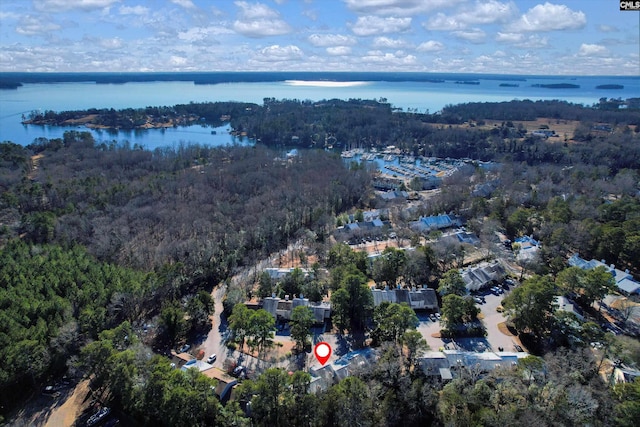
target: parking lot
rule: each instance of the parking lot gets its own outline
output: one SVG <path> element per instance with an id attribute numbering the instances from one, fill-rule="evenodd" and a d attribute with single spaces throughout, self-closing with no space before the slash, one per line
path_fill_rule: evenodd
<path id="1" fill-rule="evenodd" d="M 463 349 L 469 351 L 497 351 L 501 348 L 505 351 L 516 351 L 516 346 L 521 346 L 519 339 L 515 336 L 505 334 L 499 329 L 499 325 L 507 320 L 503 313 L 497 311 L 498 306 L 500 306 L 503 299 L 511 290 L 505 290 L 503 294 L 495 295 L 487 290 L 481 294 L 485 302 L 477 305 L 481 308 L 481 317 L 487 331 L 487 336 L 483 338 L 467 338 L 445 339 L 439 338 L 439 334 L 441 327 L 440 322 L 430 320 L 428 314 L 418 314 L 420 323 L 417 329 L 424 337 L 432 351 L 437 351 L 442 348 L 447 349 Z"/>

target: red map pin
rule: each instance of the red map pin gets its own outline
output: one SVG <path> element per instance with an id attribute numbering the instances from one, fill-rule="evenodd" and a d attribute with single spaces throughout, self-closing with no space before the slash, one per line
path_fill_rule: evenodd
<path id="1" fill-rule="evenodd" d="M 319 342 L 314 349 L 314 353 L 317 360 L 323 365 L 327 362 L 331 355 L 332 350 L 330 345 L 325 342 Z"/>

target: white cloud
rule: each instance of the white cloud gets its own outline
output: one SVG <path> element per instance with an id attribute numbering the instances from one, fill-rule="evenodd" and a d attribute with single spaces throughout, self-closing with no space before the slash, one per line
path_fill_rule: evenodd
<path id="1" fill-rule="evenodd" d="M 355 38 L 351 36 L 338 34 L 313 34 L 308 37 L 309 42 L 313 45 L 318 47 L 341 46 L 353 45 L 356 44 Z"/>
<path id="2" fill-rule="evenodd" d="M 465 29 L 472 25 L 485 24 L 503 23 L 507 22 L 517 14 L 517 8 L 513 2 L 503 3 L 495 0 L 491 0 L 487 2 L 476 2 L 473 8 L 467 8 L 463 9 L 458 13 L 451 15 L 446 15 L 442 13 L 438 13 L 423 25 L 426 29 L 431 30 L 449 31 Z"/>
<path id="3" fill-rule="evenodd" d="M 16 27 L 16 32 L 22 35 L 32 35 L 45 34 L 50 32 L 59 30 L 61 28 L 60 25 L 53 23 L 49 18 L 45 17 L 37 17 L 30 15 L 28 15 L 21 18 Z"/>
<path id="4" fill-rule="evenodd" d="M 103 48 L 109 50 L 116 50 L 121 48 L 125 45 L 122 39 L 118 37 L 115 37 L 113 38 L 102 39 L 98 40 L 98 44 Z"/>
<path id="5" fill-rule="evenodd" d="M 488 1 L 476 1 L 475 6 L 470 10 L 466 9 L 457 16 L 459 20 L 467 24 L 483 24 L 502 23 L 507 22 L 519 12 L 516 6 L 513 2 L 504 3 L 494 0 L 490 0 Z"/>
<path id="6" fill-rule="evenodd" d="M 442 13 L 438 13 L 427 22 L 423 24 L 424 28 L 428 30 L 437 31 L 449 31 L 462 29 L 467 26 L 452 16 L 448 16 Z"/>
<path id="7" fill-rule="evenodd" d="M 240 19 L 252 20 L 259 19 L 272 19 L 280 17 L 279 13 L 266 5 L 261 3 L 250 3 L 246 1 L 236 1 L 234 4 L 240 9 L 239 16 Z"/>
<path id="8" fill-rule="evenodd" d="M 326 51 L 329 55 L 336 56 L 343 56 L 350 55 L 352 51 L 351 47 L 347 46 L 335 46 L 333 47 L 328 47 L 327 46 Z"/>
<path id="9" fill-rule="evenodd" d="M 12 12 L 0 11 L 0 20 L 15 20 L 19 19 L 22 15 L 17 13 Z"/>
<path id="10" fill-rule="evenodd" d="M 580 47 L 578 54 L 580 56 L 602 56 L 609 55 L 609 51 L 604 46 L 595 44 L 586 44 L 582 43 Z"/>
<path id="11" fill-rule="evenodd" d="M 416 49 L 417 51 L 422 52 L 435 52 L 440 51 L 444 49 L 444 45 L 440 42 L 431 40 L 430 41 L 424 42 L 419 45 Z"/>
<path id="12" fill-rule="evenodd" d="M 357 13 L 381 15 L 408 16 L 431 11 L 441 8 L 450 7 L 456 3 L 449 0 L 359 0 L 342 0 L 349 9 Z"/>
<path id="13" fill-rule="evenodd" d="M 608 25 L 601 24 L 597 27 L 600 32 L 610 33 L 608 32 L 617 32 L 621 31 L 617 27 L 609 25 Z"/>
<path id="14" fill-rule="evenodd" d="M 169 58 L 169 64 L 172 66 L 177 67 L 181 67 L 185 66 L 188 62 L 188 59 L 184 57 L 173 55 Z"/>
<path id="15" fill-rule="evenodd" d="M 271 36 L 282 35 L 291 32 L 291 28 L 280 16 L 278 12 L 261 3 L 249 3 L 245 1 L 238 1 L 234 3 L 240 9 L 237 20 L 232 24 L 235 31 L 248 37 L 257 38 Z"/>
<path id="16" fill-rule="evenodd" d="M 542 37 L 536 34 L 526 36 L 522 33 L 506 33 L 498 32 L 495 38 L 496 41 L 506 43 L 512 44 L 518 47 L 527 48 L 542 48 L 548 46 L 548 37 Z"/>
<path id="17" fill-rule="evenodd" d="M 579 29 L 584 27 L 587 21 L 585 14 L 581 11 L 573 11 L 565 5 L 559 5 L 548 3 L 539 4 L 529 10 L 519 19 L 508 26 L 509 31 L 514 32 L 528 32 L 549 31 Z"/>
<path id="18" fill-rule="evenodd" d="M 253 59 L 262 62 L 276 62 L 291 61 L 301 59 L 304 55 L 301 49 L 294 45 L 283 46 L 277 45 L 272 45 L 262 49 L 255 55 Z"/>
<path id="19" fill-rule="evenodd" d="M 485 32 L 479 29 L 471 29 L 469 30 L 454 31 L 453 33 L 457 38 L 465 40 L 470 42 L 479 44 L 484 42 L 486 36 Z"/>
<path id="20" fill-rule="evenodd" d="M 369 36 L 379 34 L 384 34 L 400 32 L 408 30 L 410 28 L 412 19 L 410 17 L 404 18 L 389 17 L 385 18 L 374 16 L 366 16 L 358 18 L 355 24 L 351 24 L 351 29 L 353 33 L 359 36 Z"/>
<path id="21" fill-rule="evenodd" d="M 510 32 L 506 33 L 498 32 L 495 39 L 499 42 L 513 43 L 517 43 L 522 41 L 523 39 L 524 41 L 524 35 L 521 33 L 516 33 Z"/>
<path id="22" fill-rule="evenodd" d="M 53 13 L 58 12 L 77 9 L 86 11 L 106 8 L 110 7 L 116 3 L 118 3 L 122 0 L 33 0 L 34 6 L 37 10 L 49 12 Z"/>
<path id="23" fill-rule="evenodd" d="M 181 40 L 192 43 L 200 41 L 209 39 L 214 36 L 222 34 L 232 34 L 232 31 L 228 30 L 223 27 L 214 26 L 216 27 L 192 27 L 184 31 L 178 32 L 177 38 Z"/>
<path id="24" fill-rule="evenodd" d="M 384 37 L 376 37 L 373 42 L 372 46 L 379 49 L 398 49 L 403 48 L 407 46 L 407 41 L 400 39 L 394 39 L 382 36 Z"/>
<path id="25" fill-rule="evenodd" d="M 136 15 L 140 16 L 149 14 L 149 9 L 143 6 L 138 5 L 130 7 L 131 6 L 126 6 L 122 5 L 118 10 L 120 15 Z"/>
<path id="26" fill-rule="evenodd" d="M 411 65 L 415 64 L 417 58 L 413 55 L 406 55 L 401 51 L 394 53 L 385 52 L 379 51 L 370 51 L 360 59 L 367 63 L 384 64 L 388 64 L 389 66 L 400 65 Z"/>
<path id="27" fill-rule="evenodd" d="M 192 0 L 169 0 L 173 3 L 184 8 L 189 9 L 195 9 L 196 7 Z"/>

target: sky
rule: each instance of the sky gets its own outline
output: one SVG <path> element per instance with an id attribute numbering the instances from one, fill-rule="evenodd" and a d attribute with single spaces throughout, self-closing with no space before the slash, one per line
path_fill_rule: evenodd
<path id="1" fill-rule="evenodd" d="M 640 75 L 640 11 L 620 11 L 618 0 L 560 0 L 552 2 L 519 0 L 260 0 L 0 0 L 0 71 L 64 72 L 295 71 L 367 71 L 448 72 L 549 75 Z"/>

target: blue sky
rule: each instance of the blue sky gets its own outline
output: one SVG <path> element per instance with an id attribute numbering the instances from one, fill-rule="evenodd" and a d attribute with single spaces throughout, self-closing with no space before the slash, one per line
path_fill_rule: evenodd
<path id="1" fill-rule="evenodd" d="M 619 0 L 560 0 L 552 2 L 516 0 L 261 0 L 0 0 L 0 71 L 315 71 L 407 71 L 570 75 L 640 75 L 640 12 L 619 11 Z"/>

